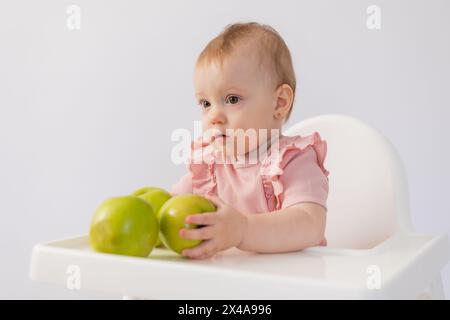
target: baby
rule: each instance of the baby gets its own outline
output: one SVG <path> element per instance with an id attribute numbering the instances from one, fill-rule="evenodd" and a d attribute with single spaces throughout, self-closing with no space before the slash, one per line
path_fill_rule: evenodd
<path id="1" fill-rule="evenodd" d="M 328 192 L 328 172 L 324 167 L 326 152 L 326 143 L 317 132 L 307 136 L 286 136 L 281 133 L 282 126 L 289 119 L 295 95 L 296 83 L 290 52 L 280 35 L 270 26 L 252 22 L 232 24 L 228 26 L 204 48 L 197 60 L 194 72 L 194 85 L 202 116 L 203 135 L 192 143 L 192 150 L 187 167 L 189 171 L 171 189 L 172 194 L 194 193 L 203 195 L 216 205 L 218 212 L 187 216 L 185 223 L 203 225 L 200 229 L 180 229 L 180 236 L 187 239 L 204 240 L 199 246 L 182 251 L 183 255 L 191 258 L 202 259 L 210 257 L 218 252 L 234 247 L 247 251 L 263 253 L 272 253 L 296 251 L 312 246 L 325 245 L 326 203 Z"/>

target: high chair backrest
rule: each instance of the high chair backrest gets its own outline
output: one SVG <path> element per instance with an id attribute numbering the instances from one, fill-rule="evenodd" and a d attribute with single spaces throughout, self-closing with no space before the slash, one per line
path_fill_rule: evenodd
<path id="1" fill-rule="evenodd" d="M 364 249 L 373 248 L 398 230 L 411 231 L 412 227 L 409 212 L 409 203 L 407 182 L 404 167 L 396 151 L 389 141 L 380 133 L 361 121 L 351 117 L 342 115 L 323 115 L 304 120 L 294 125 L 285 131 L 284 135 L 298 135 L 305 136 L 317 131 L 327 143 L 327 156 L 325 162 L 325 167 L 329 172 L 329 192 L 327 204 L 327 219 L 326 236 L 329 247 Z"/>

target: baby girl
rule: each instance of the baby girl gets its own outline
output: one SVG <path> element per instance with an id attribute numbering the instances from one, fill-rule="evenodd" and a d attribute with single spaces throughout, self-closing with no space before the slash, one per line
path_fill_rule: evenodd
<path id="1" fill-rule="evenodd" d="M 325 232 L 328 189 L 328 172 L 324 167 L 326 152 L 326 143 L 316 131 L 308 136 L 286 136 L 281 133 L 282 126 L 290 116 L 295 96 L 296 82 L 290 52 L 284 41 L 276 31 L 269 26 L 252 22 L 232 24 L 228 26 L 204 48 L 197 60 L 194 72 L 194 84 L 197 100 L 201 111 L 203 136 L 192 142 L 192 150 L 187 167 L 189 171 L 171 189 L 171 194 L 195 193 L 206 197 L 216 205 L 218 212 L 187 216 L 185 223 L 202 225 L 201 229 L 180 229 L 180 236 L 187 239 L 204 240 L 199 246 L 182 251 L 183 256 L 200 259 L 211 257 L 216 253 L 234 247 L 245 251 L 268 253 L 297 251 L 311 246 L 326 245 Z M 243 142 L 238 141 L 243 135 L 236 132 L 245 132 Z"/>

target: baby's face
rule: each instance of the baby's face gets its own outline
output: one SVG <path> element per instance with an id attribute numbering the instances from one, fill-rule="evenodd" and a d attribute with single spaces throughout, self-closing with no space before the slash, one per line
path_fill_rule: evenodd
<path id="1" fill-rule="evenodd" d="M 281 124 L 273 118 L 276 104 L 275 88 L 268 79 L 268 73 L 263 70 L 258 69 L 253 57 L 238 52 L 225 60 L 222 70 L 219 64 L 214 63 L 201 65 L 194 70 L 194 84 L 197 100 L 202 112 L 202 124 L 205 138 L 218 132 L 225 134 L 240 129 L 246 130 L 253 129 L 256 133 L 256 140 L 249 141 L 251 135 L 246 136 L 245 148 L 238 148 L 237 142 L 238 136 L 234 136 L 234 146 L 230 137 L 216 137 L 212 142 L 215 148 L 225 151 L 227 155 L 243 155 L 254 149 L 260 144 L 267 140 L 259 137 L 259 129 L 279 129 Z"/>

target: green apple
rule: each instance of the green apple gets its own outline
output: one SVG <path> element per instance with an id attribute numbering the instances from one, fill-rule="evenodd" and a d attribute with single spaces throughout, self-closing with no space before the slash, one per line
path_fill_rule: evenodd
<path id="1" fill-rule="evenodd" d="M 159 211 L 161 207 L 166 201 L 172 197 L 170 193 L 165 190 L 161 188 L 151 187 L 143 187 L 133 192 L 133 195 L 137 196 L 145 200 L 151 205 L 156 216 L 159 220 Z M 163 245 L 158 235 L 158 238 L 155 246 L 160 247 Z"/>
<path id="2" fill-rule="evenodd" d="M 160 234 L 160 239 L 166 247 L 179 254 L 185 249 L 194 247 L 198 245 L 203 241 L 197 240 L 186 239 L 179 236 L 179 231 L 184 228 L 189 229 L 194 229 L 199 227 L 198 225 L 185 223 L 185 218 L 190 215 L 216 211 L 215 205 L 209 200 L 199 195 L 193 194 L 184 194 L 174 196 L 164 203 L 159 212 Z"/>
<path id="3" fill-rule="evenodd" d="M 134 191 L 131 195 L 138 196 L 139 196 L 148 192 L 158 190 L 163 190 L 163 189 L 156 187 L 142 187 Z"/>
<path id="4" fill-rule="evenodd" d="M 145 257 L 149 255 L 156 243 L 159 231 L 159 224 L 151 206 L 144 200 L 135 196 L 120 196 L 110 198 L 104 201 L 95 212 L 91 223 L 89 235 L 91 247 L 98 252 L 111 253 L 125 255 Z"/>

